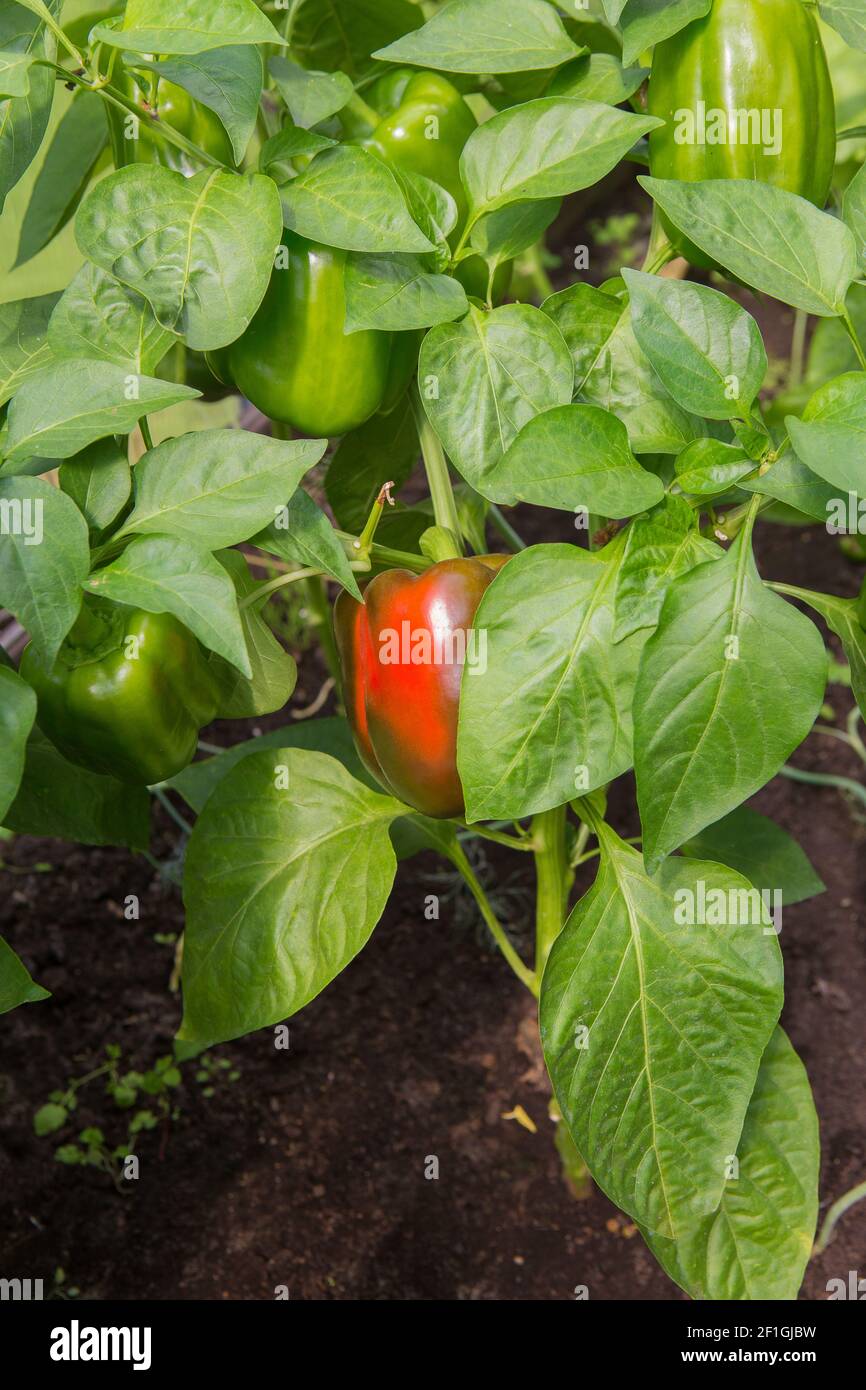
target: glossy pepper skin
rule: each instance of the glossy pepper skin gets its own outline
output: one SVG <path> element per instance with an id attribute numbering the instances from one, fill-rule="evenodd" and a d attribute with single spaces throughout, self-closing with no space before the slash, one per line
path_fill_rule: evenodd
<path id="1" fill-rule="evenodd" d="M 368 583 L 362 604 L 343 591 L 335 602 L 334 621 L 343 674 L 345 704 L 358 751 L 367 768 L 388 791 L 430 817 L 447 818 L 463 815 L 464 801 L 456 763 L 457 724 L 463 661 L 447 659 L 466 653 L 468 662 L 478 662 L 484 648 L 464 645 L 482 596 L 508 557 L 497 555 L 441 561 L 419 576 L 399 569 L 385 571 Z M 438 637 L 440 658 L 435 660 Z"/>
<path id="2" fill-rule="evenodd" d="M 111 81 L 143 111 L 149 112 L 230 168 L 236 165 L 231 143 L 223 125 L 214 112 L 194 99 L 182 88 L 163 78 L 155 79 L 151 88 L 143 76 L 144 90 L 127 70 L 122 68 L 118 58 Z M 206 165 L 172 144 L 161 140 L 141 120 L 135 140 L 125 138 L 129 124 L 127 114 L 114 107 L 108 107 L 110 132 L 116 167 L 144 163 L 157 164 L 188 176 L 200 172 Z"/>
<path id="3" fill-rule="evenodd" d="M 468 211 L 468 203 L 460 175 L 460 160 L 464 145 L 477 127 L 477 121 L 457 88 L 444 77 L 436 73 L 409 69 L 396 69 L 382 76 L 365 95 L 366 102 L 383 116 L 380 123 L 362 136 L 360 142 L 387 163 L 406 172 L 421 174 L 439 184 L 454 198 L 458 211 L 458 221 L 451 240 L 455 246 L 464 227 Z M 487 265 L 481 257 L 469 257 L 457 266 L 455 274 L 469 294 L 486 300 L 489 280 Z M 511 267 L 508 263 L 497 268 L 493 290 L 494 302 L 499 302 L 506 292 L 511 278 Z"/>
<path id="4" fill-rule="evenodd" d="M 194 635 L 171 615 L 151 613 L 88 597 L 52 668 L 46 668 L 30 644 L 21 656 L 20 673 L 37 694 L 39 727 L 65 757 L 76 764 L 124 782 L 152 785 L 176 774 L 193 760 L 200 730 L 215 717 L 219 695 L 204 652 Z"/>
<path id="5" fill-rule="evenodd" d="M 413 370 L 412 360 L 400 357 L 418 342 L 415 334 L 398 335 L 372 330 L 344 334 L 346 310 L 345 287 L 346 252 L 311 242 L 287 231 L 282 239 L 289 256 L 285 268 L 275 266 L 265 298 L 247 330 L 236 342 L 207 358 L 218 379 L 233 385 L 263 413 L 309 437 L 333 437 L 357 428 L 385 405 L 396 387 L 395 376 L 404 388 Z"/>
<path id="6" fill-rule="evenodd" d="M 648 112 L 667 122 L 649 135 L 650 169 L 653 176 L 688 182 L 720 178 L 760 180 L 799 195 L 822 208 L 827 200 L 835 159 L 835 106 L 827 61 L 815 19 L 805 5 L 787 0 L 715 0 L 709 13 L 655 47 L 648 93 Z M 699 101 L 709 117 L 711 110 L 764 112 L 779 123 L 780 151 L 775 155 L 762 143 L 678 143 L 676 113 L 686 110 L 697 113 Z M 676 248 L 697 266 L 712 267 L 712 261 L 665 220 L 664 225 Z"/>

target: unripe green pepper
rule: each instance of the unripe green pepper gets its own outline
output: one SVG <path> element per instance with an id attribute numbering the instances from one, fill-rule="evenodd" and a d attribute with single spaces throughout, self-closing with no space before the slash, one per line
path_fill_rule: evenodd
<path id="1" fill-rule="evenodd" d="M 458 89 L 441 74 L 410 69 L 396 69 L 383 75 L 365 95 L 365 102 L 383 117 L 376 126 L 362 133 L 354 123 L 351 133 L 359 135 L 359 142 L 389 164 L 406 172 L 419 174 L 436 182 L 454 198 L 458 212 L 458 220 L 451 241 L 455 246 L 466 222 L 468 204 L 460 173 L 460 160 L 464 146 L 477 127 L 477 121 Z M 487 299 L 489 272 L 482 257 L 472 256 L 460 262 L 456 269 L 456 276 L 468 293 L 482 299 Z M 501 302 L 510 284 L 511 266 L 509 262 L 498 267 L 494 278 L 493 303 Z M 350 112 L 348 122 L 355 119 Z"/>
<path id="2" fill-rule="evenodd" d="M 384 406 L 401 380 L 404 389 L 413 367 L 402 358 L 417 341 L 415 334 L 393 334 L 371 329 L 345 334 L 345 251 L 320 245 L 286 230 L 282 242 L 288 253 L 285 267 L 276 264 L 264 300 L 245 333 L 234 343 L 206 357 L 213 373 L 226 384 L 232 384 L 270 419 L 289 425 L 306 437 L 336 437 L 358 427 Z"/>
<path id="3" fill-rule="evenodd" d="M 654 48 L 648 95 L 648 114 L 664 119 L 666 125 L 654 129 L 648 141 L 652 176 L 689 182 L 713 179 L 757 179 L 801 196 L 822 208 L 827 200 L 835 159 L 835 107 L 829 71 L 817 24 L 809 8 L 795 0 L 714 0 L 711 11 Z M 707 268 L 714 264 L 678 230 L 662 219 L 674 246 L 694 264 Z M 724 133 L 725 143 L 714 142 Z"/>
<path id="4" fill-rule="evenodd" d="M 200 730 L 216 716 L 219 691 L 204 652 L 195 636 L 170 614 L 155 614 L 87 596 L 75 624 L 63 644 L 52 668 L 46 666 L 30 643 L 22 655 L 19 672 L 37 694 L 39 727 L 65 757 L 76 764 L 125 782 L 153 785 L 175 775 L 194 759 Z"/>
<path id="5" fill-rule="evenodd" d="M 151 84 L 143 74 L 137 81 L 118 59 L 112 74 L 112 83 L 139 107 L 143 114 L 150 113 L 224 164 L 233 167 L 235 163 L 231 142 L 218 116 L 182 88 L 154 74 Z M 116 167 L 140 163 L 158 164 L 189 176 L 201 171 L 207 164 L 158 136 L 143 119 L 138 122 L 134 140 L 126 137 L 131 125 L 130 116 L 110 105 L 109 125 Z"/>

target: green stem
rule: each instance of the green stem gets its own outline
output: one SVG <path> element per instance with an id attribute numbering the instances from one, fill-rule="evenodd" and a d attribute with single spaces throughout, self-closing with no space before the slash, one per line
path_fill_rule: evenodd
<path id="1" fill-rule="evenodd" d="M 370 559 L 386 566 L 405 568 L 415 573 L 424 573 L 432 564 L 426 556 L 401 551 L 375 543 L 370 548 Z M 359 541 L 356 536 L 341 530 L 336 530 L 335 534 L 344 543 L 348 554 L 355 558 L 359 555 Z"/>
<path id="2" fill-rule="evenodd" d="M 826 1249 L 832 1238 L 837 1224 L 841 1218 L 852 1206 L 866 1197 L 866 1180 L 853 1188 L 837 1200 L 828 1210 L 812 1252 L 813 1257 L 822 1253 Z"/>
<path id="3" fill-rule="evenodd" d="M 527 835 L 519 837 L 478 825 L 468 825 L 463 819 L 458 822 L 472 836 L 477 836 L 517 851 L 533 852 L 535 846 L 531 836 Z"/>
<path id="4" fill-rule="evenodd" d="M 58 41 L 66 50 L 77 65 L 82 68 L 86 67 L 84 58 L 65 33 L 54 17 L 49 11 L 43 18 L 46 25 L 54 34 Z"/>
<path id="5" fill-rule="evenodd" d="M 139 426 L 145 446 L 147 451 L 152 451 L 154 447 L 153 440 L 148 420 L 146 416 L 142 416 L 139 422 Z"/>
<path id="6" fill-rule="evenodd" d="M 489 515 L 491 522 L 513 552 L 517 553 L 527 548 L 526 544 L 504 515 L 499 506 L 492 503 L 489 508 Z"/>
<path id="7" fill-rule="evenodd" d="M 509 941 L 463 851 L 458 842 L 449 852 L 449 856 L 467 884 L 496 943 L 515 974 L 537 999 L 538 996 L 538 981 L 536 976 L 524 963 Z"/>
<path id="8" fill-rule="evenodd" d="M 536 974 L 540 981 L 551 949 L 563 925 L 569 881 L 569 867 L 566 854 L 565 831 L 567 806 L 563 806 L 534 816 L 531 825 L 531 834 L 535 844 L 537 885 L 536 904 Z"/>
<path id="9" fill-rule="evenodd" d="M 857 334 L 849 312 L 846 307 L 843 311 L 840 317 L 851 341 L 860 364 L 862 368 L 866 369 L 866 355 Z"/>
<path id="10" fill-rule="evenodd" d="M 243 611 L 263 600 L 282 587 L 297 581 L 320 575 L 321 571 L 314 567 L 309 567 L 280 576 L 259 586 L 239 602 L 239 609 Z"/>
<path id="11" fill-rule="evenodd" d="M 789 389 L 796 389 L 801 383 L 803 378 L 805 346 L 808 323 L 808 314 L 798 308 L 795 313 L 791 345 L 790 367 L 788 381 Z"/>
<path id="12" fill-rule="evenodd" d="M 676 254 L 664 229 L 657 207 L 654 203 L 653 208 L 651 230 L 642 270 L 646 273 L 656 274 L 666 264 L 674 258 Z"/>
<path id="13" fill-rule="evenodd" d="M 175 808 L 166 794 L 160 787 L 155 786 L 150 789 L 155 798 L 159 801 L 170 817 L 183 832 L 188 836 L 192 834 L 193 828 Z"/>
<path id="14" fill-rule="evenodd" d="M 750 534 L 758 514 L 775 504 L 775 498 L 755 494 L 750 502 L 734 508 L 726 514 L 724 520 L 704 528 L 703 534 L 709 537 L 733 539 L 745 525 Z"/>
<path id="15" fill-rule="evenodd" d="M 458 514 L 446 458 L 439 439 L 427 417 L 417 392 L 413 391 L 413 406 L 436 524 L 452 533 L 459 556 L 462 552 Z"/>
<path id="16" fill-rule="evenodd" d="M 332 622 L 332 610 L 328 598 L 326 585 L 322 575 L 315 575 L 307 579 L 305 587 L 306 603 L 317 631 L 322 652 L 330 674 L 334 679 L 338 693 L 342 692 L 342 674 Z"/>
<path id="17" fill-rule="evenodd" d="M 780 769 L 781 775 L 798 782 L 815 785 L 835 787 L 839 790 L 848 792 L 866 806 L 866 790 L 861 784 L 850 778 L 828 774 L 811 773 L 786 765 Z"/>
<path id="18" fill-rule="evenodd" d="M 852 127 L 837 133 L 836 138 L 837 143 L 849 139 L 858 139 L 866 137 L 866 125 Z"/>
<path id="19" fill-rule="evenodd" d="M 367 103 L 363 99 L 356 91 L 343 108 L 353 114 L 370 127 L 372 131 L 382 122 L 382 115 Z"/>

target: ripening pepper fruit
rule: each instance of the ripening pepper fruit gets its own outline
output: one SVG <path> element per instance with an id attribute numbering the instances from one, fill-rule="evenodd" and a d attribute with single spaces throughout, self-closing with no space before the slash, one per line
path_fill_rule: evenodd
<path id="1" fill-rule="evenodd" d="M 119 58 L 112 73 L 112 83 L 140 108 L 170 126 L 223 164 L 234 167 L 235 161 L 231 142 L 218 116 L 176 84 L 152 74 L 152 83 L 143 72 L 138 82 L 120 63 Z M 174 145 L 162 140 L 142 121 L 138 122 L 134 138 L 128 138 L 135 126 L 126 113 L 109 105 L 109 126 L 116 167 L 144 163 L 157 164 L 189 176 L 201 171 L 206 165 Z"/>
<path id="2" fill-rule="evenodd" d="M 456 763 L 457 721 L 463 664 L 480 665 L 484 655 L 483 639 L 471 638 L 473 621 L 481 598 L 508 556 L 491 555 L 440 561 L 419 576 L 402 569 L 387 570 L 368 583 L 362 604 L 344 591 L 338 596 L 334 611 L 335 633 L 342 666 L 345 706 L 358 751 L 366 767 L 388 791 L 430 817 L 447 818 L 463 815 L 464 801 Z"/>
<path id="3" fill-rule="evenodd" d="M 649 137 L 650 168 L 652 176 L 689 182 L 713 179 L 755 179 L 799 195 L 822 208 L 827 200 L 835 159 L 835 106 L 828 65 L 815 18 L 806 5 L 785 0 L 715 0 L 709 13 L 655 47 L 648 93 L 648 112 L 665 121 Z M 713 267 L 709 258 L 663 218 L 674 246 L 696 266 Z"/>
<path id="4" fill-rule="evenodd" d="M 171 614 L 154 614 L 88 596 L 52 667 L 48 669 L 30 643 L 22 655 L 19 672 L 37 694 L 39 727 L 65 757 L 80 766 L 125 782 L 152 785 L 176 774 L 193 761 L 200 731 L 217 713 L 218 691 L 205 654 L 196 637 Z"/>
<path id="5" fill-rule="evenodd" d="M 364 330 L 345 335 L 345 251 L 316 244 L 287 231 L 282 239 L 288 253 L 286 266 L 275 265 L 264 300 L 245 333 L 231 345 L 207 356 L 209 365 L 220 380 L 235 387 L 269 418 L 287 424 L 305 436 L 322 438 L 340 435 L 360 426 L 406 386 L 414 369 L 412 349 L 417 357 L 417 335 Z"/>
<path id="6" fill-rule="evenodd" d="M 468 204 L 460 173 L 460 160 L 464 146 L 477 127 L 477 121 L 458 89 L 439 73 L 396 68 L 379 79 L 365 95 L 365 102 L 382 115 L 381 123 L 362 135 L 359 142 L 389 164 L 407 172 L 420 174 L 439 184 L 454 198 L 458 211 L 458 221 L 451 239 L 455 246 L 466 222 Z M 468 293 L 483 299 L 487 298 L 489 274 L 487 265 L 481 257 L 473 256 L 459 263 L 455 273 Z M 497 268 L 493 289 L 494 304 L 502 301 L 511 279 L 511 266 L 509 262 Z"/>

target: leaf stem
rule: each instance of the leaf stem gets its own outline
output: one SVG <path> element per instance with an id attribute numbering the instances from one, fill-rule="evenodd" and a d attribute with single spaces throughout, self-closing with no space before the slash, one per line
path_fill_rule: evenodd
<path id="1" fill-rule="evenodd" d="M 321 575 L 322 571 L 314 567 L 308 567 L 280 576 L 259 586 L 243 598 L 239 604 L 239 609 L 243 611 L 266 598 L 279 589 L 294 582 L 312 577 Z"/>
<path id="2" fill-rule="evenodd" d="M 552 947 L 564 924 L 567 895 L 570 884 L 570 870 L 566 853 L 565 832 L 567 805 L 534 815 L 531 825 L 531 834 L 535 844 L 537 885 L 536 898 L 536 974 L 540 981 Z"/>
<path id="3" fill-rule="evenodd" d="M 853 346 L 859 362 L 862 368 L 866 369 L 866 355 L 857 334 L 848 309 L 844 308 L 840 317 Z"/>
<path id="4" fill-rule="evenodd" d="M 489 516 L 493 525 L 514 553 L 518 553 L 527 548 L 526 544 L 505 516 L 498 505 L 491 504 L 489 510 Z"/>
<path id="5" fill-rule="evenodd" d="M 854 1205 L 866 1197 L 866 1180 L 854 1187 L 834 1202 L 829 1209 L 822 1225 L 820 1233 L 813 1248 L 812 1257 L 819 1255 L 826 1249 L 833 1237 L 836 1225 L 843 1215 Z"/>
<path id="6" fill-rule="evenodd" d="M 412 401 L 436 524 L 453 534 L 458 555 L 462 553 L 459 520 L 446 458 L 438 437 L 426 415 L 416 388 L 412 394 Z"/>
<path id="7" fill-rule="evenodd" d="M 462 848 L 459 843 L 449 850 L 449 856 L 467 884 L 496 943 L 515 974 L 532 994 L 537 998 L 539 991 L 538 979 L 535 973 L 526 966 L 508 939 L 504 930 L 497 918 L 481 885 L 473 871 Z"/>

